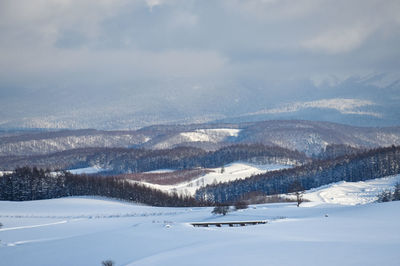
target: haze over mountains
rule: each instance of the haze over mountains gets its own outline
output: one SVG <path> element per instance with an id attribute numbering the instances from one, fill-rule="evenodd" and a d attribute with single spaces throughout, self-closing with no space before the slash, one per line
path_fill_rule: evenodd
<path id="1" fill-rule="evenodd" d="M 379 0 L 327 1 L 308 0 L 292 2 L 271 0 L 237 1 L 160 0 L 112 1 L 83 0 L 78 3 L 70 0 L 56 1 L 46 0 L 33 4 L 30 0 L 17 1 L 7 0 L 0 3 L 0 128 L 27 128 L 76 129 L 93 128 L 107 130 L 134 129 L 157 124 L 203 123 L 217 120 L 227 122 L 260 121 L 268 119 L 296 119 L 334 122 L 360 126 L 400 126 L 400 98 L 399 1 L 387 0 L 384 5 Z"/>
<path id="2" fill-rule="evenodd" d="M 0 123 L 0 128 L 6 129 L 15 128 L 79 129 L 92 128 L 105 130 L 128 129 L 138 129 L 145 126 L 160 124 L 184 124 L 208 122 L 241 122 L 285 119 L 286 120 L 296 119 L 333 122 L 359 126 L 395 126 L 400 124 L 400 84 L 399 80 L 393 80 L 388 84 L 376 85 L 372 82 L 381 82 L 385 75 L 370 76 L 364 80 L 360 78 L 350 78 L 338 84 L 331 86 L 324 83 L 317 86 L 310 82 L 299 84 L 302 95 L 296 92 L 291 95 L 272 95 L 267 91 L 240 90 L 239 94 L 215 91 L 204 97 L 196 95 L 179 96 L 173 100 L 161 93 L 157 95 L 147 95 L 144 99 L 138 100 L 137 94 L 123 93 L 124 97 L 117 99 L 108 98 L 108 95 L 96 95 L 86 96 L 95 102 L 89 105 L 82 105 L 66 99 L 60 94 L 58 99 L 52 99 L 44 105 L 40 106 L 40 112 L 36 112 L 35 103 L 21 99 L 16 99 L 10 102 L 7 97 L 2 99 L 1 109 L 4 115 Z M 133 102 L 138 109 L 131 108 Z M 19 112 L 9 113 L 16 108 Z M 100 102 L 98 97 L 104 97 Z M 49 96 L 43 95 L 44 100 Z"/>

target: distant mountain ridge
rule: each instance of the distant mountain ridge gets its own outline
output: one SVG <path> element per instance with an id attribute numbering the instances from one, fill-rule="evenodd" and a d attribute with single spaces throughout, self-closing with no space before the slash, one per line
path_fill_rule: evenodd
<path id="1" fill-rule="evenodd" d="M 17 156 L 46 154 L 73 149 L 93 147 L 103 147 L 114 148 L 118 147 L 127 148 L 164 149 L 184 146 L 196 147 L 206 150 L 216 150 L 222 147 L 234 144 L 261 144 L 271 146 L 278 146 L 293 150 L 304 152 L 308 155 L 317 155 L 329 145 L 347 145 L 357 148 L 370 148 L 396 145 L 400 145 L 400 127 L 359 127 L 327 122 L 296 120 L 273 120 L 269 121 L 236 123 L 210 123 L 183 125 L 159 125 L 147 127 L 138 130 L 122 131 L 107 131 L 90 129 L 84 130 L 70 130 L 24 133 L 4 136 L 0 136 L 0 156 Z"/>

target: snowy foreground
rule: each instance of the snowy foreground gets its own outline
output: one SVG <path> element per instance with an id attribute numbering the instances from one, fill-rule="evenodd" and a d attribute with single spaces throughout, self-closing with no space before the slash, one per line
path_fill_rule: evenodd
<path id="1" fill-rule="evenodd" d="M 339 183 L 311 191 L 305 196 L 317 201 L 305 203 L 299 209 L 293 203 L 257 205 L 245 210 L 230 213 L 224 217 L 211 214 L 212 208 L 160 208 L 136 205 L 113 200 L 94 198 L 70 198 L 25 202 L 0 202 L 0 222 L 4 225 L 0 230 L 0 265 L 101 265 L 101 261 L 111 259 L 118 265 L 372 265 L 399 265 L 400 257 L 400 233 L 398 229 L 400 217 L 400 202 L 380 203 L 372 203 L 360 205 L 345 205 L 333 204 L 336 194 L 340 200 L 347 195 L 351 198 L 346 204 L 366 203 L 362 199 L 369 198 L 398 180 L 399 176 L 386 179 L 355 183 Z M 226 227 L 194 228 L 189 222 L 224 221 L 242 221 L 244 220 L 267 220 L 268 224 L 242 227 Z M 382 185 L 373 185 L 372 181 Z M 358 189 L 351 190 L 352 185 Z"/>

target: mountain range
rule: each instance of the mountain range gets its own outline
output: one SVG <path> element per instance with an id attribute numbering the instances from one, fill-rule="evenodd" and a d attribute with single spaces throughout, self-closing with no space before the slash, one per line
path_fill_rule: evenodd
<path id="1" fill-rule="evenodd" d="M 327 122 L 296 120 L 269 120 L 271 121 L 228 123 L 210 123 L 179 125 L 161 125 L 145 127 L 137 130 L 121 131 L 108 131 L 91 129 L 79 130 L 44 131 L 3 131 L 0 136 L 0 156 L 21 156 L 46 154 L 74 149 L 92 147 L 162 149 L 166 149 L 184 146 L 200 148 L 204 150 L 214 151 L 222 147 L 237 144 L 261 144 L 269 146 L 278 146 L 292 150 L 297 150 L 310 156 L 320 154 L 330 145 L 346 145 L 356 148 L 370 148 L 395 145 L 400 145 L 400 127 L 359 127 Z"/>

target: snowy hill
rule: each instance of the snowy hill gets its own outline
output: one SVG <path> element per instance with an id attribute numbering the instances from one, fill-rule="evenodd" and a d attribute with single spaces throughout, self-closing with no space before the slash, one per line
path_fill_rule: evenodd
<path id="1" fill-rule="evenodd" d="M 194 131 L 182 132 L 156 144 L 151 148 L 160 149 L 170 148 L 180 144 L 187 143 L 195 143 L 199 142 L 212 143 L 216 144 L 217 143 L 222 142 L 231 138 L 236 138 L 240 132 L 240 129 L 219 128 L 215 129 L 198 129 Z"/>
<path id="2" fill-rule="evenodd" d="M 210 172 L 206 174 L 188 182 L 186 182 L 174 185 L 160 185 L 142 182 L 139 183 L 164 191 L 171 192 L 175 192 L 181 195 L 191 195 L 193 196 L 198 188 L 215 183 L 220 183 L 232 181 L 249 177 L 249 176 L 267 172 L 280 169 L 289 168 L 288 165 L 273 164 L 259 165 L 243 162 L 238 162 L 227 165 L 222 168 L 206 169 Z"/>

